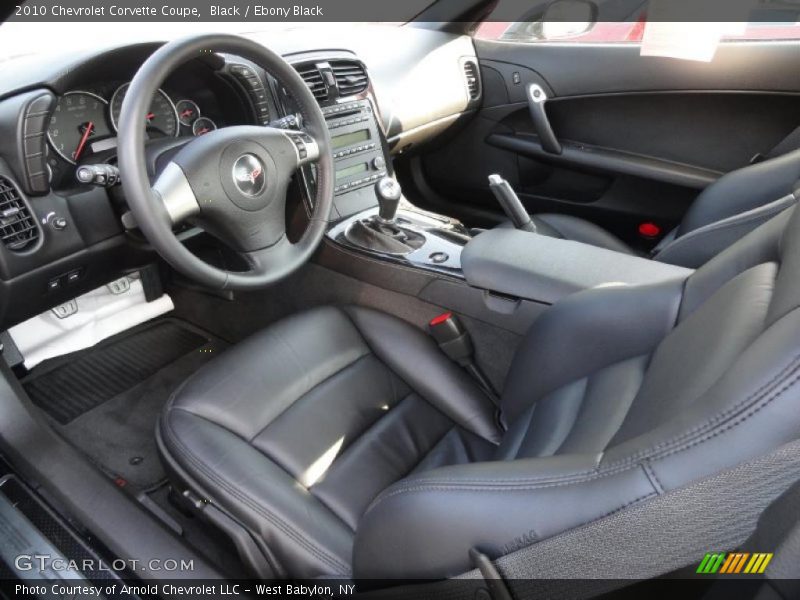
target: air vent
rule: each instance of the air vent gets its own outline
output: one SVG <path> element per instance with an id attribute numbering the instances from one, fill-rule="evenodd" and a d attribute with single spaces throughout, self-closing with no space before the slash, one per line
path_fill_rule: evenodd
<path id="1" fill-rule="evenodd" d="M 319 69 L 313 64 L 307 64 L 305 65 L 296 66 L 296 69 L 314 96 L 318 101 L 322 101 L 326 100 L 328 96 L 327 89 Z"/>
<path id="2" fill-rule="evenodd" d="M 471 100 L 475 100 L 479 98 L 480 94 L 480 81 L 478 73 L 478 68 L 475 62 L 469 61 L 464 61 L 463 66 L 469 96 Z"/>
<path id="3" fill-rule="evenodd" d="M 23 201 L 17 188 L 8 178 L 0 177 L 0 238 L 6 247 L 14 251 L 21 251 L 33 245 L 39 237 L 39 230 L 34 218 Z"/>
<path id="4" fill-rule="evenodd" d="M 368 78 L 365 70 L 362 64 L 356 61 L 344 60 L 333 60 L 329 62 L 339 90 L 339 96 L 344 97 L 354 95 L 366 90 L 368 86 Z"/>

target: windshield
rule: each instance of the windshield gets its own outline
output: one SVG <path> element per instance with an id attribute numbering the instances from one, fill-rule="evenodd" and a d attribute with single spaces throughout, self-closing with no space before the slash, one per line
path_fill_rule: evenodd
<path id="1" fill-rule="evenodd" d="M 14 58 L 36 54 L 55 54 L 129 43 L 156 41 L 167 41 L 185 36 L 206 33 L 229 33 L 251 36 L 257 38 L 264 34 L 298 28 L 309 29 L 325 29 L 362 26 L 367 23 L 259 22 L 203 22 L 187 23 L 165 22 L 141 23 L 119 22 L 75 22 L 65 23 L 43 22 L 20 22 L 12 21 L 0 24 L 0 63 Z M 379 24 L 389 26 L 402 25 L 397 22 Z"/>

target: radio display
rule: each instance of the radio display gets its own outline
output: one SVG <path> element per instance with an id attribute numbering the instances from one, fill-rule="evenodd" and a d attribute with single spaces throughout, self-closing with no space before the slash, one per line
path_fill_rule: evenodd
<path id="1" fill-rule="evenodd" d="M 369 167 L 368 163 L 360 163 L 336 171 L 336 180 L 343 179 L 352 175 L 368 171 Z"/>
<path id="2" fill-rule="evenodd" d="M 331 140 L 331 145 L 332 149 L 336 149 L 358 143 L 368 141 L 370 138 L 370 131 L 367 129 L 360 130 L 333 137 Z"/>

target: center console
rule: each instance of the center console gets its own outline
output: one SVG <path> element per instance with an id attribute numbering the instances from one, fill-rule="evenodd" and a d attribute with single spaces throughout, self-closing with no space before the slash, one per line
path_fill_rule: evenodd
<path id="1" fill-rule="evenodd" d="M 322 112 L 326 119 L 331 138 L 331 148 L 335 162 L 336 171 L 335 194 L 340 197 L 366 187 L 370 187 L 381 178 L 387 175 L 387 160 L 375 114 L 369 100 L 366 99 L 323 108 Z"/>
<path id="2" fill-rule="evenodd" d="M 463 248 L 472 239 L 468 231 L 459 221 L 418 209 L 401 198 L 396 214 L 389 221 L 380 217 L 381 207 L 376 206 L 339 221 L 328 231 L 327 238 L 341 247 L 391 263 L 458 278 L 463 278 L 461 255 Z"/>
<path id="3" fill-rule="evenodd" d="M 642 285 L 685 279 L 692 271 L 584 244 L 537 234 L 536 228 L 508 182 L 497 175 L 489 177 L 489 185 L 514 227 L 473 233 L 457 220 L 418 209 L 406 200 L 395 178 L 377 107 L 368 88 L 362 94 L 342 99 L 335 94 L 320 103 L 329 128 L 336 173 L 334 207 L 326 240 L 344 259 L 336 264 L 372 281 L 380 281 L 394 289 L 408 284 L 406 292 L 432 303 L 515 330 L 522 330 L 545 309 L 565 296 L 591 288 L 612 285 Z M 316 63 L 323 78 L 326 63 Z M 307 178 L 313 186 L 313 169 Z"/>
<path id="4" fill-rule="evenodd" d="M 416 268 L 437 275 L 445 275 L 462 279 L 461 251 L 471 237 L 466 228 L 456 220 L 417 209 L 404 199 L 398 182 L 394 179 L 390 156 L 378 107 L 369 84 L 364 65 L 350 54 L 317 54 L 313 58 L 299 57 L 293 64 L 318 99 L 329 131 L 335 170 L 334 201 L 327 238 L 339 248 L 359 254 L 363 257 Z M 291 127 L 301 126 L 294 101 L 279 87 L 277 91 L 286 124 Z M 305 188 L 304 200 L 308 206 L 315 196 L 316 171 L 313 163 L 302 167 L 302 183 Z"/>

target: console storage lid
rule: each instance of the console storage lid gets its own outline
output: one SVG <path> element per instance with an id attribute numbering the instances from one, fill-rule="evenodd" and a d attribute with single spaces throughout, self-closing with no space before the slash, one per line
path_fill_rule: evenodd
<path id="1" fill-rule="evenodd" d="M 564 296 L 590 288 L 615 284 L 640 285 L 687 278 L 692 270 L 625 254 L 585 244 L 512 229 L 494 229 L 479 234 L 466 245 L 462 254 L 462 267 L 467 283 L 471 286 L 497 293 L 549 304 L 554 303 Z"/>

